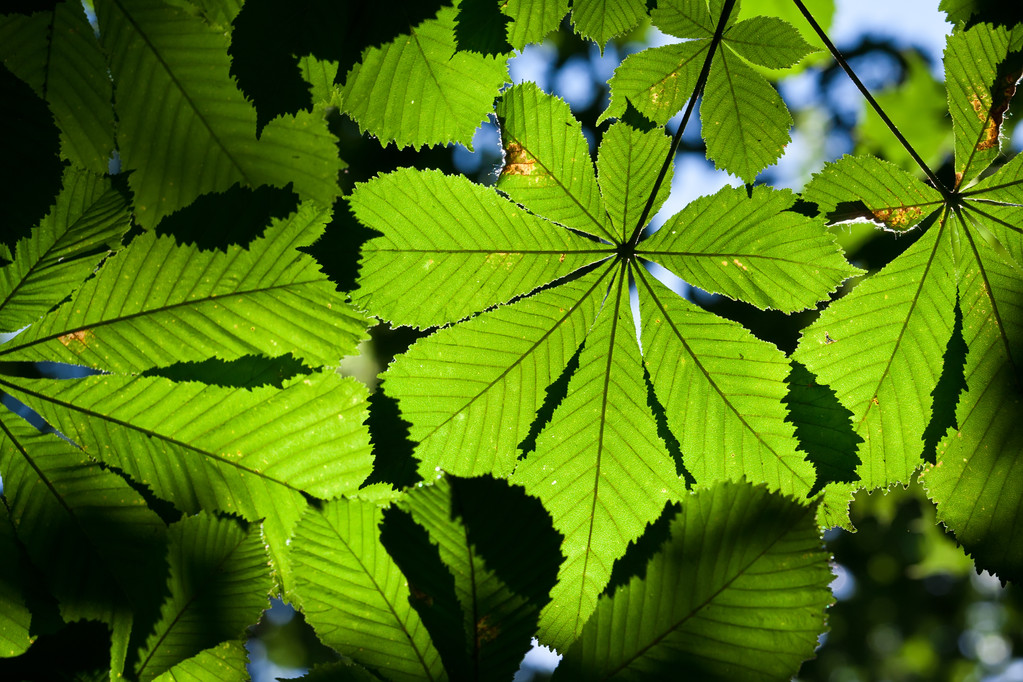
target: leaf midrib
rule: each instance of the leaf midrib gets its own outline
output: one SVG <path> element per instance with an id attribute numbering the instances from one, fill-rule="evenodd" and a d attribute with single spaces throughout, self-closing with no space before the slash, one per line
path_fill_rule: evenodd
<path id="1" fill-rule="evenodd" d="M 55 333 L 18 345 L 0 347 L 0 356 L 16 352 L 37 345 L 49 342 L 67 335 L 90 330 L 128 321 L 142 317 L 164 313 L 178 308 L 202 305 L 223 299 L 271 292 L 277 290 L 307 285 L 315 285 L 329 280 L 325 278 L 315 280 L 295 281 L 259 288 L 236 291 L 183 301 L 168 305 L 148 309 L 126 315 L 105 319 L 90 324 L 64 329 L 59 333 Z"/>
<path id="2" fill-rule="evenodd" d="M 808 485 L 812 483 L 804 480 L 802 476 L 795 471 L 786 459 L 781 456 L 775 449 L 762 438 L 760 433 L 748 422 L 718 385 L 700 359 L 699 355 L 690 346 L 661 302 L 641 269 L 637 268 L 639 278 L 642 282 L 674 334 L 705 379 L 718 395 L 721 400 L 731 411 L 749 433 L 783 466 L 787 469 L 796 480 Z"/>
<path id="3" fill-rule="evenodd" d="M 257 470 L 252 469 L 238 462 L 169 436 L 93 410 L 62 401 L 54 397 L 15 384 L 0 375 L 0 385 L 9 387 L 15 391 L 38 399 L 74 413 L 78 413 L 101 421 L 108 422 L 132 432 L 141 434 L 190 451 L 222 464 L 226 464 L 246 473 L 268 482 L 277 484 L 287 489 L 305 496 L 311 495 L 292 485 Z"/>

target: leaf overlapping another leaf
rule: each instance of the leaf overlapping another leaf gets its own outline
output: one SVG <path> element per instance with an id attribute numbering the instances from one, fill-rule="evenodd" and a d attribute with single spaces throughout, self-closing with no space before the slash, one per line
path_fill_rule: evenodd
<path id="1" fill-rule="evenodd" d="M 790 138 L 791 116 L 777 92 L 765 78 L 747 63 L 774 69 L 791 66 L 813 50 L 791 25 L 777 17 L 754 17 L 737 22 L 733 13 L 727 17 L 721 37 L 722 48 L 715 50 L 706 85 L 702 91 L 701 120 L 708 158 L 717 166 L 751 183 L 761 169 L 777 161 Z M 627 99 L 643 114 L 662 125 L 676 114 L 687 99 L 701 95 L 695 91 L 699 74 L 713 41 L 717 39 L 716 29 L 722 13 L 732 5 L 716 0 L 708 5 L 707 0 L 668 0 L 658 4 L 651 14 L 652 22 L 664 32 L 690 41 L 685 43 L 649 49 L 628 57 L 616 71 L 611 81 L 611 102 L 598 121 L 624 115 Z"/>
<path id="2" fill-rule="evenodd" d="M 833 599 L 827 586 L 832 578 L 827 555 L 821 548 L 812 510 L 794 501 L 747 484 L 722 483 L 699 491 L 683 500 L 682 510 L 671 523 L 670 539 L 650 561 L 643 577 L 636 577 L 611 595 L 604 595 L 577 642 L 567 652 L 553 679 L 609 679 L 640 680 L 673 677 L 681 670 L 708 679 L 787 680 L 812 653 L 824 624 L 824 611 Z"/>
<path id="3" fill-rule="evenodd" d="M 400 147 L 459 142 L 470 148 L 474 131 L 490 110 L 494 97 L 507 79 L 507 56 L 491 57 L 470 52 L 456 51 L 455 30 L 456 7 L 442 8 L 436 18 L 426 21 L 386 45 L 366 50 L 361 61 L 348 73 L 341 91 L 345 112 L 358 122 L 361 129 L 380 138 L 382 145 L 392 140 Z"/>
<path id="4" fill-rule="evenodd" d="M 4 495 L 13 527 L 34 565 L 39 566 L 59 605 L 62 617 L 68 622 L 96 619 L 109 624 L 112 630 L 111 668 L 122 671 L 133 627 L 147 628 L 146 614 L 153 593 L 158 593 L 164 569 L 162 559 L 166 530 L 160 518 L 148 508 L 143 498 L 115 473 L 105 470 L 59 436 L 42 433 L 18 416 L 4 409 L 0 414 L 0 469 L 3 473 Z"/>
<path id="5" fill-rule="evenodd" d="M 254 352 L 274 358 L 289 352 L 315 367 L 336 364 L 342 355 L 353 353 L 358 342 L 365 338 L 365 319 L 350 308 L 311 256 L 295 250 L 316 241 L 330 215 L 329 211 L 307 202 L 288 218 L 274 221 L 263 236 L 247 248 L 230 247 L 226 253 L 206 252 L 195 246 L 178 246 L 172 237 L 142 234 L 117 255 L 107 259 L 102 268 L 68 302 L 0 348 L 0 360 L 59 361 L 120 373 L 140 372 L 152 367 L 216 357 L 231 360 Z M 69 274 L 83 275 L 80 265 Z M 67 264 L 53 272 L 64 273 Z"/>
<path id="6" fill-rule="evenodd" d="M 399 569 L 380 543 L 378 525 L 381 519 L 381 509 L 368 501 L 339 500 L 326 504 L 322 511 L 309 508 L 296 529 L 290 558 L 295 570 L 295 597 L 307 619 L 323 642 L 356 661 L 376 669 L 389 679 L 414 681 L 447 679 L 439 654 L 419 616 L 410 603 L 410 587 Z"/>
<path id="7" fill-rule="evenodd" d="M 281 187 L 291 182 L 300 194 L 330 206 L 338 193 L 336 174 L 340 168 L 335 141 L 320 112 L 301 112 L 273 120 L 256 139 L 256 112 L 229 76 L 228 36 L 194 16 L 157 0 L 99 0 L 96 5 L 101 41 L 110 58 L 110 69 L 115 85 L 115 110 L 118 121 L 118 147 L 125 170 L 134 170 L 128 181 L 135 194 L 135 216 L 143 226 L 152 227 L 163 217 L 183 207 L 203 193 L 227 190 L 234 183 L 252 187 L 266 183 Z"/>
<path id="8" fill-rule="evenodd" d="M 225 641 L 237 640 L 265 607 L 272 583 L 257 526 L 244 529 L 233 519 L 222 519 L 204 513 L 181 520 L 170 527 L 168 553 L 170 572 L 168 579 L 169 597 L 163 604 L 160 618 L 142 650 L 136 672 L 140 680 L 151 680 L 177 663 Z"/>
<path id="9" fill-rule="evenodd" d="M 121 237 L 129 228 L 128 204 L 125 197 L 106 180 L 85 171 L 69 168 L 64 175 L 62 190 L 51 210 L 30 236 L 19 241 L 13 255 L 4 246 L 0 246 L 0 255 L 12 261 L 10 265 L 0 268 L 0 331 L 13 332 L 33 323 L 77 289 L 107 254 L 120 246 Z"/>
<path id="10" fill-rule="evenodd" d="M 54 427 L 84 449 L 87 454 L 116 467 L 188 513 L 209 509 L 229 511 L 250 520 L 266 519 L 263 531 L 281 580 L 287 585 L 285 544 L 306 505 L 305 494 L 328 499 L 354 491 L 371 472 L 372 462 L 365 421 L 365 389 L 353 379 L 343 379 L 332 373 L 308 375 L 288 382 L 281 391 L 272 387 L 230 389 L 189 382 L 174 382 L 158 377 L 95 376 L 73 381 L 0 379 L 3 389 L 30 405 Z"/>
<path id="11" fill-rule="evenodd" d="M 5 66 L 27 83 L 48 103 L 61 132 L 61 154 L 79 166 L 99 174 L 106 173 L 115 147 L 113 110 L 111 106 L 112 88 L 103 54 L 85 15 L 84 7 L 75 3 L 54 4 L 52 12 L 37 12 L 28 17 L 14 14 L 0 18 L 0 56 Z"/>
<path id="12" fill-rule="evenodd" d="M 673 292 L 654 292 L 646 274 L 631 267 L 637 258 L 650 258 L 758 305 L 794 310 L 814 305 L 856 270 L 847 265 L 820 223 L 788 211 L 795 198 L 788 193 L 724 191 L 679 214 L 661 234 L 631 246 L 648 204 L 655 211 L 667 195 L 656 183 L 669 143 L 662 131 L 641 132 L 619 122 L 603 137 L 595 171 L 578 125 L 565 104 L 528 84 L 508 89 L 497 109 L 508 159 L 497 187 L 537 215 L 521 214 L 488 190 L 432 172 L 400 171 L 359 186 L 351 200 L 358 216 L 384 235 L 367 244 L 356 300 L 393 322 L 427 324 L 456 320 L 514 296 L 539 291 L 420 340 L 390 367 L 384 380 L 409 420 L 422 475 L 430 479 L 436 471 L 508 475 L 542 500 L 565 539 L 559 581 L 540 619 L 540 640 L 564 650 L 577 637 L 607 582 L 614 560 L 685 486 L 659 434 L 642 365 L 650 366 L 656 394 L 667 405 L 670 428 L 684 435 L 683 456 L 700 469 L 699 483 L 749 476 L 789 493 L 805 495 L 814 483 L 814 470 L 799 451 L 783 403 L 788 365 L 781 353 L 733 324 L 680 302 Z M 479 275 L 480 248 L 521 225 L 524 215 L 536 241 L 555 234 L 576 244 L 575 261 L 524 252 L 501 290 Z M 418 260 L 427 249 L 445 274 L 423 294 L 411 282 L 378 302 L 379 292 L 398 277 L 392 252 L 403 248 Z M 579 368 L 567 377 L 567 396 L 541 431 L 535 423 L 542 390 L 559 377 L 576 351 Z M 639 278 L 644 350 L 635 342 L 627 290 L 630 277 Z M 467 216 L 461 194 L 468 191 L 478 204 L 498 207 L 485 221 Z M 454 189 L 457 211 L 434 209 L 439 192 L 421 192 L 423 186 Z M 675 402 L 675 376 L 692 384 L 695 410 Z M 672 322 L 672 332 L 651 343 L 646 332 L 665 319 Z M 537 429 L 536 446 L 516 468 L 518 448 Z M 745 357 L 756 381 L 734 374 L 730 364 Z M 449 299 L 438 303 L 456 309 L 438 315 L 436 297 L 442 284 Z M 724 267 L 737 272 L 711 277 L 708 271 Z M 731 434 L 722 441 L 712 429 L 720 427 Z M 782 293 L 794 280 L 800 283 L 795 293 Z M 420 203 L 431 208 L 420 219 Z"/>

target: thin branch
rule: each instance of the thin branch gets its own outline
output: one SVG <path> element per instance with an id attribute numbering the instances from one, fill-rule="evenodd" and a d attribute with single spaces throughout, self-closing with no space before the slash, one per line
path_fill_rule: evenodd
<path id="1" fill-rule="evenodd" d="M 660 187 L 663 182 L 680 145 L 684 131 L 695 108 L 696 101 L 700 97 L 705 86 L 716 50 L 722 39 L 728 18 L 737 0 L 725 0 L 721 14 L 706 57 L 693 92 L 679 126 L 673 138 L 669 152 L 661 168 L 640 218 L 628 243 L 631 248 L 635 248 L 637 244 L 648 219 Z"/>
<path id="2" fill-rule="evenodd" d="M 867 101 L 925 174 L 932 184 L 947 199 L 951 194 L 903 135 L 881 107 L 852 69 L 841 53 L 831 41 L 801 0 L 792 0 L 833 56 L 836 61 L 842 68 Z"/>

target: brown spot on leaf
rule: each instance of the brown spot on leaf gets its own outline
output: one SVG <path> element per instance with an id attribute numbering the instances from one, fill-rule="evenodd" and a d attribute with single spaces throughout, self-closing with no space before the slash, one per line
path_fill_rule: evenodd
<path id="1" fill-rule="evenodd" d="M 500 628 L 497 626 L 492 626 L 488 624 L 489 620 L 489 616 L 485 615 L 479 619 L 476 625 L 476 645 L 478 649 L 482 644 L 495 640 L 500 633 Z"/>
<path id="2" fill-rule="evenodd" d="M 71 348 L 72 342 L 77 342 L 75 347 L 71 350 L 79 351 L 86 347 L 94 334 L 90 329 L 83 329 L 60 336 L 58 339 L 65 347 Z"/>
<path id="3" fill-rule="evenodd" d="M 501 172 L 502 175 L 531 175 L 535 164 L 535 159 L 531 158 L 522 145 L 516 142 L 511 142 L 505 150 L 506 154 L 506 163 Z"/>
<path id="4" fill-rule="evenodd" d="M 1016 90 L 1016 84 L 1023 72 L 1023 68 L 1018 65 L 1004 65 L 1000 68 L 991 92 L 991 101 L 988 106 L 976 95 L 970 95 L 970 104 L 984 125 L 980 138 L 974 148 L 979 151 L 996 148 L 998 144 L 1000 129 L 1005 114 L 1009 107 L 1010 102 Z"/>
<path id="5" fill-rule="evenodd" d="M 875 219 L 883 223 L 892 230 L 903 231 L 908 229 L 918 222 L 923 216 L 924 211 L 921 207 L 915 206 L 909 206 L 905 207 L 896 207 L 873 210 L 872 214 Z"/>

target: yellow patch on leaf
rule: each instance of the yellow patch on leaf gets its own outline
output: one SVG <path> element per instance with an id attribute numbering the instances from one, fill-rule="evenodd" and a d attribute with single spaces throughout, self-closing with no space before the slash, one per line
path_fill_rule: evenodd
<path id="1" fill-rule="evenodd" d="M 511 142 L 506 149 L 506 163 L 504 167 L 501 171 L 502 175 L 531 175 L 535 165 L 535 159 L 532 159 L 526 150 L 518 142 Z"/>
<path id="2" fill-rule="evenodd" d="M 910 206 L 906 207 L 897 207 L 873 210 L 872 213 L 875 219 L 883 223 L 892 230 L 903 231 L 908 229 L 919 221 L 923 216 L 924 211 L 921 207 L 915 206 Z"/>
<path id="3" fill-rule="evenodd" d="M 58 339 L 65 347 L 71 348 L 77 352 L 88 346 L 89 341 L 94 337 L 94 333 L 89 329 L 83 329 L 60 336 Z M 72 342 L 77 342 L 76 346 L 72 348 Z"/>

